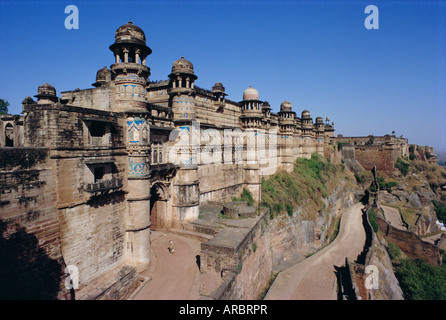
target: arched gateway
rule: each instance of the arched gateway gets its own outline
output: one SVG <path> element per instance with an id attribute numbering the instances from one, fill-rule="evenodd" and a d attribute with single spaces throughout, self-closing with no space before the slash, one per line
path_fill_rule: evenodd
<path id="1" fill-rule="evenodd" d="M 152 186 L 150 190 L 150 222 L 151 224 L 150 229 L 153 231 L 166 227 L 166 223 L 169 217 L 168 210 L 167 201 L 170 199 L 169 194 L 166 184 L 159 182 L 155 182 Z"/>

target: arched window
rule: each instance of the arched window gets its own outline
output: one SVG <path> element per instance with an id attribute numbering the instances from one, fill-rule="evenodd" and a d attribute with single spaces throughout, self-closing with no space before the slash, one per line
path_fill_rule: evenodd
<path id="1" fill-rule="evenodd" d="M 158 155 L 157 150 L 154 150 L 153 157 L 153 163 L 157 163 L 158 157 L 157 159 Z"/>

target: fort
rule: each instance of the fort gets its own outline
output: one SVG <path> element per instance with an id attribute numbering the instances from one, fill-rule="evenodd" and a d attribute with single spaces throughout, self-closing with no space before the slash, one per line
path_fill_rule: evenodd
<path id="1" fill-rule="evenodd" d="M 245 189 L 252 193 L 255 203 L 259 203 L 261 196 L 261 180 L 281 170 L 291 172 L 297 158 L 310 158 L 314 152 L 339 164 L 342 158 L 353 170 L 369 170 L 378 163 L 380 170 L 393 170 L 396 158 L 409 154 L 408 140 L 393 136 L 375 137 L 370 144 L 370 137 L 334 137 L 334 124 L 320 116 L 313 120 L 308 109 L 296 114 L 289 101 L 282 101 L 279 113 L 274 113 L 268 102 L 260 99 L 260 93 L 250 85 L 244 92 L 240 101 L 230 100 L 222 83 L 216 82 L 210 90 L 196 86 L 197 75 L 191 62 L 182 57 L 173 62 L 171 72 L 164 80 L 150 81 L 150 69 L 145 62 L 152 51 L 147 45 L 144 31 L 131 21 L 115 30 L 115 42 L 108 47 L 113 54 L 114 63 L 97 71 L 92 88 L 61 92 L 60 98 L 55 88 L 47 83 L 40 85 L 34 98 L 28 96 L 23 101 L 23 115 L 7 115 L 0 118 L 0 188 L 1 232 L 8 241 L 13 255 L 25 258 L 38 257 L 43 261 L 24 272 L 17 272 L 18 280 L 27 278 L 30 274 L 52 272 L 45 288 L 35 287 L 45 298 L 76 299 L 127 298 L 138 284 L 138 274 L 149 267 L 151 247 L 150 234 L 157 230 L 173 230 L 192 233 L 201 232 L 203 241 L 201 263 L 202 272 L 221 274 L 221 279 L 211 288 L 201 288 L 205 295 L 220 298 L 256 298 L 268 281 L 272 270 L 269 238 L 265 237 L 264 222 L 265 211 L 258 212 L 234 205 L 226 206 L 224 212 L 235 219 L 217 231 L 201 219 L 200 208 L 209 203 L 228 203 Z M 251 296 L 242 289 L 254 284 L 231 283 L 241 261 L 245 266 L 265 264 Z M 79 290 L 68 289 L 64 284 L 67 276 L 65 267 L 73 264 L 79 271 Z M 218 291 L 224 280 L 227 287 L 238 286 L 238 293 Z M 19 245 L 24 238 L 32 243 L 26 251 Z M 222 240 L 232 238 L 233 243 L 222 245 Z M 253 243 L 258 244 L 258 250 L 253 250 Z M 345 144 L 343 149 L 338 148 L 338 143 Z"/>

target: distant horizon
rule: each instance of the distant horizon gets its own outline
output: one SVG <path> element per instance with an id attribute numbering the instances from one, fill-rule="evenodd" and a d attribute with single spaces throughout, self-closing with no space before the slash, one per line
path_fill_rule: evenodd
<path id="1" fill-rule="evenodd" d="M 269 102 L 273 112 L 278 112 L 282 101 L 288 100 L 299 117 L 304 108 L 309 110 L 313 119 L 320 116 L 334 122 L 336 136 L 383 136 L 394 131 L 397 137 L 402 136 L 412 144 L 432 146 L 436 153 L 446 153 L 446 1 L 415 2 L 407 1 L 257 1 L 212 1 L 204 3 L 200 1 L 70 1 L 0 1 L 0 24 L 4 46 L 0 56 L 3 66 L 0 97 L 10 103 L 9 114 L 22 114 L 22 100 L 37 93 L 37 86 L 47 82 L 55 87 L 59 98 L 62 91 L 91 88 L 98 70 L 114 63 L 113 55 L 108 46 L 113 43 L 115 30 L 130 20 L 145 32 L 148 46 L 153 50 L 147 61 L 152 73 L 148 80 L 166 80 L 173 62 L 182 56 L 193 63 L 197 78 L 196 85 L 210 90 L 215 82 L 222 82 L 229 99 L 240 102 L 244 90 L 251 85 L 259 91 L 260 100 Z M 379 30 L 368 30 L 363 23 L 368 16 L 363 9 L 371 3 L 379 7 Z M 63 11 L 69 3 L 79 8 L 79 30 L 69 30 L 64 27 L 64 21 L 68 15 Z"/>

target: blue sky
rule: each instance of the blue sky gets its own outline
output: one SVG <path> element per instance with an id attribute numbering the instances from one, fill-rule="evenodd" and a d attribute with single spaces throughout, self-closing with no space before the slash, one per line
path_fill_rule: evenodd
<path id="1" fill-rule="evenodd" d="M 259 91 L 260 99 L 269 101 L 274 111 L 278 112 L 281 101 L 289 100 L 298 114 L 308 108 L 313 118 L 317 116 L 328 117 L 335 123 L 336 133 L 346 136 L 384 135 L 395 131 L 397 136 L 403 135 L 411 143 L 434 146 L 438 150 L 446 148 L 446 1 L 214 1 L 94 1 L 0 1 L 1 60 L 0 97 L 10 102 L 10 113 L 19 114 L 24 97 L 37 95 L 37 86 L 46 82 L 52 84 L 58 92 L 92 87 L 97 70 L 114 62 L 113 54 L 108 48 L 114 41 L 114 32 L 121 25 L 131 20 L 145 31 L 148 46 L 154 51 L 147 61 L 152 73 L 150 80 L 167 79 L 173 61 L 183 56 L 194 64 L 198 86 L 210 89 L 215 82 L 222 82 L 231 100 L 241 101 L 243 91 L 250 85 Z M 365 7 L 372 4 L 379 8 L 379 30 L 368 30 L 364 27 Z M 66 5 L 75 4 L 79 10 L 79 30 L 67 30 L 64 25 Z"/>

